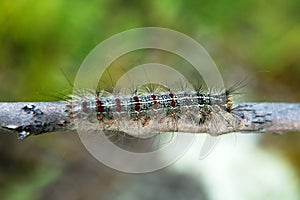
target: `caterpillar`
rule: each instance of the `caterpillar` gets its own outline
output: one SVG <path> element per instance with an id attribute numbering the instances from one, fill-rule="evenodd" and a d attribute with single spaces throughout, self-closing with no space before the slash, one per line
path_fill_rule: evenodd
<path id="1" fill-rule="evenodd" d="M 146 138 L 162 132 L 187 132 L 196 133 L 207 132 L 212 135 L 218 135 L 223 134 L 225 129 L 228 131 L 228 127 L 234 128 L 236 124 L 232 124 L 232 118 L 237 118 L 231 112 L 233 109 L 232 95 L 234 90 L 233 88 L 218 92 L 205 92 L 200 89 L 197 90 L 184 92 L 185 91 L 174 92 L 162 87 L 156 87 L 161 89 L 148 89 L 155 88 L 152 83 L 138 87 L 132 95 L 120 95 L 109 93 L 105 91 L 100 91 L 96 92 L 90 91 L 78 92 L 78 95 L 72 95 L 72 100 L 70 100 L 70 114 L 71 120 L 86 120 L 92 123 L 96 123 L 100 130 L 108 132 L 122 132 L 135 137 L 142 138 Z"/>

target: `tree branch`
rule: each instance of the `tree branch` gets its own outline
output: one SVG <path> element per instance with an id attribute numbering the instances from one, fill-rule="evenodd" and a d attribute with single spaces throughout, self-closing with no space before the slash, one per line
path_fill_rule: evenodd
<path id="1" fill-rule="evenodd" d="M 58 131 L 63 131 L 70 130 L 70 119 L 68 109 L 69 102 L 65 101 L 59 102 L 35 102 L 29 103 L 25 102 L 7 103 L 0 103 L 0 132 L 3 133 L 19 132 L 19 139 L 23 139 L 30 135 L 35 135 L 43 133 L 53 132 Z"/>
<path id="2" fill-rule="evenodd" d="M 237 115 L 242 119 L 236 131 L 245 132 L 257 132 L 264 133 L 268 132 L 275 133 L 296 132 L 300 131 L 300 104 L 296 103 L 250 103 L 244 102 L 246 103 L 240 103 L 236 105 L 236 109 L 232 112 Z"/>
<path id="3" fill-rule="evenodd" d="M 66 101 L 62 101 L 58 102 L 36 102 L 28 103 L 24 102 L 8 103 L 0 103 L 0 133 L 4 133 L 19 132 L 19 139 L 23 139 L 30 135 L 34 135 L 51 132 L 62 131 L 69 131 L 75 129 L 74 120 L 70 115 L 70 102 Z M 264 133 L 269 132 L 276 133 L 295 132 L 300 131 L 300 104 L 286 103 L 263 103 L 246 102 L 236 104 L 234 110 L 230 113 L 231 118 L 226 119 L 230 126 L 224 126 L 219 134 L 235 132 L 247 132 Z M 184 126 L 184 123 L 178 123 L 176 130 L 169 130 L 163 124 L 160 130 L 163 132 L 171 131 L 200 133 L 206 132 L 211 133 L 210 126 L 213 121 L 207 120 L 207 124 L 199 129 L 190 129 Z"/>

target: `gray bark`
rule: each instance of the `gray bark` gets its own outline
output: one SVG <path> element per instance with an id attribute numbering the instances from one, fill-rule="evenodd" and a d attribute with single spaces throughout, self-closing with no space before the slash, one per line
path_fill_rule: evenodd
<path id="1" fill-rule="evenodd" d="M 34 102 L 30 103 L 25 102 L 7 103 L 0 103 L 0 132 L 3 133 L 19 132 L 19 139 L 23 139 L 30 135 L 34 135 L 51 132 L 62 131 L 70 130 L 70 120 L 68 112 L 68 106 L 69 102 L 63 101 L 59 102 Z"/>

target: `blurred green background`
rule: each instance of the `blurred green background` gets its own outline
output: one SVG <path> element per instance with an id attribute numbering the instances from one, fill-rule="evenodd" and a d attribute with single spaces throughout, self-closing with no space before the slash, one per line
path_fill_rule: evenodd
<path id="1" fill-rule="evenodd" d="M 58 93 L 71 88 L 67 80 L 73 81 L 82 61 L 98 43 L 117 33 L 137 27 L 155 26 L 173 29 L 188 35 L 201 43 L 215 61 L 227 85 L 237 82 L 244 78 L 249 80 L 243 94 L 237 101 L 271 101 L 300 102 L 299 82 L 300 70 L 300 1 L 295 0 L 281 1 L 277 0 L 249 1 L 218 0 L 214 1 L 155 0 L 149 1 L 94 0 L 86 1 L 75 0 L 69 1 L 54 0 L 50 1 L 18 0 L 0 0 L 0 101 L 32 101 L 55 100 Z M 206 182 L 188 172 L 184 173 L 169 169 L 145 175 L 126 175 L 107 168 L 101 165 L 89 155 L 75 134 L 54 133 L 35 137 L 19 142 L 16 135 L 0 135 L 0 199 L 155 199 L 183 199 L 182 195 L 188 199 L 211 199 L 207 189 L 200 184 Z M 300 181 L 300 137 L 295 133 L 279 136 L 268 135 L 260 138 L 256 147 L 272 155 L 281 157 L 292 169 L 296 179 Z M 141 187 L 138 183 L 145 183 Z"/>

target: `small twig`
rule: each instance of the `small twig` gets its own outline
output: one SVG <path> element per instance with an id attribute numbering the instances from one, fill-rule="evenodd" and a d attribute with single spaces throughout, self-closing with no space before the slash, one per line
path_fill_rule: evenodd
<path id="1" fill-rule="evenodd" d="M 24 102 L 8 103 L 0 103 L 0 132 L 3 133 L 19 132 L 19 139 L 23 139 L 30 135 L 34 135 L 44 133 L 59 131 L 65 131 L 70 129 L 72 127 L 69 127 L 70 123 L 68 111 L 68 106 L 69 102 L 65 101 L 58 102 L 38 102 L 28 103 Z"/>
<path id="2" fill-rule="evenodd" d="M 240 116 L 241 120 L 236 131 L 243 132 L 255 132 L 264 133 L 268 132 L 275 133 L 296 132 L 300 131 L 300 104 L 296 103 L 253 103 L 243 102 L 245 103 L 240 103 L 236 105 L 236 109 L 232 112 L 239 116 Z"/>
<path id="3" fill-rule="evenodd" d="M 75 128 L 73 120 L 71 120 L 69 108 L 71 103 L 67 101 L 61 101 L 59 102 L 37 102 L 27 103 L 23 102 L 11 103 L 0 103 L 0 133 L 4 133 L 19 132 L 19 138 L 22 139 L 30 135 L 35 135 L 49 132 L 74 130 Z M 233 126 L 223 127 L 222 133 L 241 132 L 245 132 L 264 133 L 269 132 L 276 133 L 295 132 L 300 131 L 300 104 L 286 103 L 261 103 L 246 102 L 236 104 L 234 109 L 231 113 L 232 117 L 227 121 Z M 209 127 L 209 123 L 214 123 L 207 120 L 208 125 L 204 126 L 199 129 L 190 130 L 186 127 L 178 125 L 176 131 L 181 132 L 192 132 L 197 133 L 210 132 Z M 166 130 L 164 126 L 162 126 L 161 130 L 166 132 L 171 130 Z"/>

